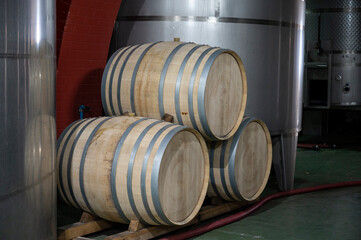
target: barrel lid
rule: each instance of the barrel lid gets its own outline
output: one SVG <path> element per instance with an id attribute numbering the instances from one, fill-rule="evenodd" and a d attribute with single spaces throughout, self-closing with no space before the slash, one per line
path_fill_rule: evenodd
<path id="1" fill-rule="evenodd" d="M 209 128 L 214 136 L 219 139 L 226 139 L 232 136 L 238 128 L 242 120 L 245 111 L 247 92 L 246 77 L 242 63 L 237 54 L 230 50 L 220 49 L 213 53 L 214 61 L 210 55 L 210 61 L 206 63 L 204 69 L 207 69 L 207 64 L 211 64 L 207 76 L 207 82 L 204 93 L 204 108 Z"/>
<path id="2" fill-rule="evenodd" d="M 237 144 L 235 160 L 235 174 L 237 187 L 242 197 L 247 200 L 253 200 L 258 197 L 263 191 L 268 180 L 272 161 L 272 145 L 269 132 L 265 124 L 260 120 L 252 118 L 248 118 L 241 124 L 239 139 Z"/>
<path id="3" fill-rule="evenodd" d="M 174 224 L 180 225 L 189 222 L 197 213 L 201 206 L 205 196 L 208 184 L 209 174 L 209 162 L 207 150 L 205 143 L 200 134 L 188 128 L 185 128 L 175 134 L 169 142 L 164 152 L 159 170 L 158 183 L 160 203 L 162 207 L 165 216 Z"/>

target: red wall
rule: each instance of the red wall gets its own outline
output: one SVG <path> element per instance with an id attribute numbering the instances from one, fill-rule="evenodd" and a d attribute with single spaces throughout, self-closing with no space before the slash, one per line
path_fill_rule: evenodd
<path id="1" fill-rule="evenodd" d="M 65 24 L 67 19 L 68 14 L 71 3 L 71 0 L 57 0 L 56 3 L 56 14 L 57 18 L 56 21 L 57 47 L 57 53 L 56 51 L 57 56 L 59 56 L 60 48 L 62 40 L 64 29 Z"/>
<path id="2" fill-rule="evenodd" d="M 102 115 L 102 108 L 100 90 L 101 78 L 107 59 L 110 41 L 115 20 L 122 0 L 57 0 L 57 47 L 58 59 L 56 89 L 56 106 L 57 136 L 72 122 L 80 118 L 78 109 L 80 105 L 85 105 L 91 107 L 91 113 L 84 116 L 90 117 Z"/>

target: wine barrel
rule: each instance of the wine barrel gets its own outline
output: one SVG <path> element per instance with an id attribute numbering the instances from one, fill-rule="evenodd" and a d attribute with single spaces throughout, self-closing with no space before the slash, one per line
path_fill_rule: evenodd
<path id="1" fill-rule="evenodd" d="M 272 160 L 272 144 L 269 131 L 265 124 L 260 120 L 253 118 L 245 118 L 234 136 L 226 141 L 215 142 L 209 143 L 210 167 L 210 182 L 207 195 L 211 197 L 215 196 L 222 198 L 228 201 L 251 201 L 259 197 L 265 187 L 269 177 Z"/>
<path id="2" fill-rule="evenodd" d="M 121 115 L 125 112 L 132 112 L 140 116 L 161 119 L 165 113 L 172 115 L 175 123 L 191 127 L 201 132 L 209 140 L 224 140 L 232 136 L 237 130 L 242 120 L 246 106 L 247 90 L 246 75 L 242 61 L 236 53 L 230 50 L 191 43 L 177 42 L 158 42 L 121 48 L 112 55 L 107 64 L 103 74 L 101 91 L 103 108 L 107 115 Z"/>
<path id="3" fill-rule="evenodd" d="M 127 223 L 136 218 L 145 224 L 158 225 L 180 225 L 188 223 L 198 212 L 206 195 L 209 179 L 209 160 L 207 147 L 203 138 L 198 132 L 190 128 L 148 118 L 132 117 L 102 117 L 77 121 L 70 125 L 59 138 L 57 158 L 58 168 L 58 184 L 59 194 L 64 201 L 73 206 L 105 219 L 116 222 Z"/>

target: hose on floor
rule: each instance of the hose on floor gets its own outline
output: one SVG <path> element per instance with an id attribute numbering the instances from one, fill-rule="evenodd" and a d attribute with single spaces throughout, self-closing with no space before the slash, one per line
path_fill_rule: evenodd
<path id="1" fill-rule="evenodd" d="M 361 181 L 351 181 L 349 182 L 343 182 L 323 185 L 292 190 L 289 191 L 276 193 L 263 198 L 258 202 L 251 206 L 245 210 L 224 218 L 202 226 L 170 237 L 162 238 L 162 240 L 177 240 L 186 239 L 197 236 L 228 224 L 232 223 L 241 219 L 245 217 L 259 208 L 264 204 L 271 200 L 283 197 L 299 194 L 329 189 L 339 188 L 344 187 L 359 186 L 361 185 Z"/>

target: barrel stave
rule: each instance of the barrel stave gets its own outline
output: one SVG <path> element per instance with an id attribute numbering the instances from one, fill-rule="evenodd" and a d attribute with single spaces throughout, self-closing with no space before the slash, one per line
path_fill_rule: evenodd
<path id="1" fill-rule="evenodd" d="M 266 185 L 270 172 L 272 160 L 272 144 L 269 131 L 264 123 L 260 120 L 253 118 L 245 118 L 240 127 L 234 136 L 228 140 L 211 143 L 208 145 L 210 153 L 211 170 L 210 183 L 208 189 L 208 195 L 220 197 L 228 201 L 251 201 L 259 197 Z"/>
<path id="2" fill-rule="evenodd" d="M 233 52 L 229 50 L 181 42 L 156 42 L 129 48 L 124 55 L 124 60 L 112 68 L 120 68 L 113 77 L 110 65 L 116 58 L 110 59 L 104 72 L 103 81 L 113 81 L 111 93 L 102 90 L 103 101 L 108 98 L 110 103 L 102 104 L 106 107 L 120 108 L 111 112 L 117 115 L 127 111 L 136 113 L 137 115 L 159 119 L 166 113 L 173 115 L 176 123 L 191 127 L 199 131 L 209 140 L 226 139 L 232 136 L 238 128 L 244 114 L 247 94 L 247 87 L 243 64 L 238 56 Z M 109 93 L 112 97 L 106 97 Z M 113 82 L 118 82 L 118 86 Z"/>
<path id="3" fill-rule="evenodd" d="M 188 223 L 199 210 L 205 196 L 208 183 L 209 174 L 208 155 L 204 141 L 200 134 L 191 129 L 157 120 L 138 117 L 102 117 L 84 120 L 70 127 L 62 135 L 59 147 L 58 163 L 63 165 L 61 175 L 66 177 L 59 178 L 60 191 L 65 199 L 73 205 L 93 214 L 112 221 L 127 223 L 133 219 L 138 219 L 145 224 L 160 225 L 178 225 Z M 170 192 L 173 197 L 179 197 L 178 201 L 169 201 L 169 196 L 165 192 Z M 169 177 L 163 178 L 164 173 Z M 167 164 L 172 167 L 167 169 Z M 174 170 L 173 174 L 167 173 Z M 192 181 L 194 186 L 189 185 Z M 176 138 L 182 136 L 181 140 Z M 185 190 L 189 195 L 184 194 Z"/>
<path id="4" fill-rule="evenodd" d="M 85 174 L 84 175 L 85 189 L 89 202 L 93 209 L 96 215 L 106 219 L 119 222 L 123 221 L 119 215 L 112 199 L 112 194 L 110 184 L 111 184 L 110 177 L 115 150 L 120 139 L 120 138 L 129 126 L 139 118 L 113 118 L 106 122 L 105 122 L 97 132 L 96 137 L 94 137 L 87 153 L 85 166 L 84 170 Z"/>

